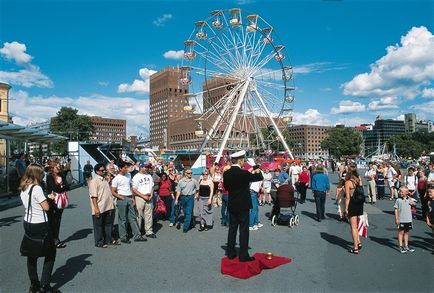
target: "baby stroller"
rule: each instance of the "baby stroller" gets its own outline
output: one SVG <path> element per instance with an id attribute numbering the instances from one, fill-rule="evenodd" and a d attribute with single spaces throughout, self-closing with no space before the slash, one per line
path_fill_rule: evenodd
<path id="1" fill-rule="evenodd" d="M 270 218 L 271 218 L 272 226 L 281 225 L 288 225 L 290 228 L 299 224 L 299 216 L 295 214 L 296 207 L 299 194 L 292 185 L 285 184 L 280 186 L 277 190 L 276 196 L 272 210 Z M 288 211 L 291 213 L 282 213 L 283 208 L 283 212 Z"/>

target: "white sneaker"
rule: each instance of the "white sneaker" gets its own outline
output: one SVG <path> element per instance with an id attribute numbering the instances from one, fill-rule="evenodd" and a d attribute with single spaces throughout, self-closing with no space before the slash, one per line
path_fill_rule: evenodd
<path id="1" fill-rule="evenodd" d="M 175 224 L 171 223 L 170 222 L 169 227 L 173 227 L 174 225 Z"/>
<path id="2" fill-rule="evenodd" d="M 258 229 L 258 228 L 256 225 L 252 227 L 249 227 L 249 231 L 257 231 Z"/>
<path id="3" fill-rule="evenodd" d="M 263 224 L 262 223 L 258 223 L 257 226 L 259 228 L 263 227 Z"/>

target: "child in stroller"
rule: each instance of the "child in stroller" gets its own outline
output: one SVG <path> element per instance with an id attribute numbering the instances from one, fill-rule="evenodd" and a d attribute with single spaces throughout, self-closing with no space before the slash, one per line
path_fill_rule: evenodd
<path id="1" fill-rule="evenodd" d="M 276 194 L 276 198 L 274 201 L 274 203 L 270 217 L 272 222 L 272 225 L 275 226 L 278 224 L 285 225 L 289 225 L 289 228 L 299 224 L 299 216 L 295 214 L 297 203 L 298 197 L 298 193 L 292 185 L 287 184 L 283 184 L 278 187 Z M 291 214 L 282 214 L 281 209 L 290 210 Z"/>

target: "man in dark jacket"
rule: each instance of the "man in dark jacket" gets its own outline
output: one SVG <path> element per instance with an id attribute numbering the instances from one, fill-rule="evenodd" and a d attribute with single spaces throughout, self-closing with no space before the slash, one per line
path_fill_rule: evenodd
<path id="1" fill-rule="evenodd" d="M 250 183 L 263 180 L 262 174 L 259 168 L 254 171 L 254 174 L 242 169 L 245 161 L 245 151 L 239 151 L 230 156 L 233 162 L 232 167 L 223 174 L 223 180 L 225 189 L 229 192 L 229 197 L 228 202 L 229 220 L 228 241 L 226 255 L 231 259 L 236 257 L 235 243 L 238 226 L 240 231 L 239 241 L 240 245 L 239 256 L 239 260 L 242 262 L 251 261 L 255 259 L 248 254 L 249 232 L 249 211 L 252 207 L 250 192 Z"/>

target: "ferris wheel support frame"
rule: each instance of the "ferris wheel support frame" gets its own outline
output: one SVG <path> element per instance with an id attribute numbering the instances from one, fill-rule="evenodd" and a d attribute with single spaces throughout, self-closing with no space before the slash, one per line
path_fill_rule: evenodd
<path id="1" fill-rule="evenodd" d="M 266 114 L 270 120 L 278 136 L 289 155 L 292 160 L 294 159 L 293 155 L 285 140 L 277 125 L 275 122 L 262 98 L 262 97 L 255 87 L 255 89 L 253 90 L 261 104 Z"/>
<path id="2" fill-rule="evenodd" d="M 218 115 L 217 119 L 216 119 L 206 136 L 201 146 L 199 151 L 202 152 L 209 140 L 214 134 L 215 129 L 216 129 L 223 119 L 227 109 L 230 105 L 234 96 L 239 89 L 241 85 L 237 85 L 233 90 L 231 94 L 227 99 L 227 101 L 223 108 L 221 112 L 223 114 Z"/>
<path id="3" fill-rule="evenodd" d="M 240 96 L 235 107 L 228 125 L 225 131 L 222 143 L 220 146 L 218 153 L 216 157 L 215 162 L 219 163 L 220 159 L 222 155 L 228 139 L 231 132 L 238 113 L 246 94 L 250 83 L 249 80 L 245 80 L 245 84 L 244 84 L 240 93 Z"/>

